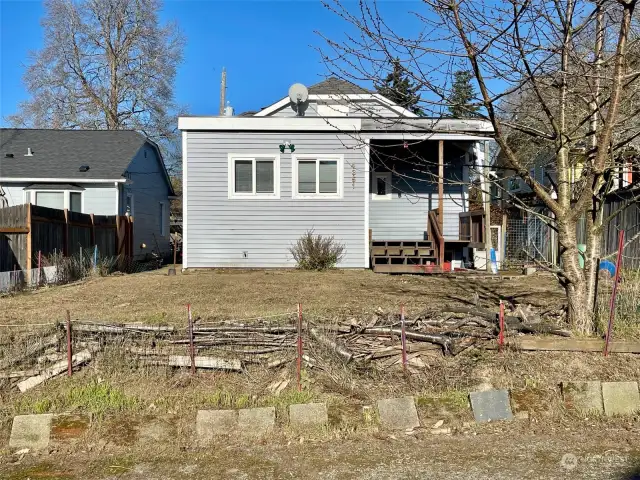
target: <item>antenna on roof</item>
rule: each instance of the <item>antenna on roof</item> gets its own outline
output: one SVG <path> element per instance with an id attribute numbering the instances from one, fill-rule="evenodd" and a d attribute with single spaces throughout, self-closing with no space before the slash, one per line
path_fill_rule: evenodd
<path id="1" fill-rule="evenodd" d="M 294 110 L 297 114 L 297 116 L 304 116 L 304 110 L 306 110 L 308 97 L 308 90 L 303 84 L 299 83 L 294 83 L 289 89 L 288 94 Z"/>
<path id="2" fill-rule="evenodd" d="M 219 115 L 221 116 L 225 115 L 225 108 L 226 102 L 225 104 L 226 94 L 226 70 L 223 66 L 221 77 L 220 94 L 220 98 Z"/>

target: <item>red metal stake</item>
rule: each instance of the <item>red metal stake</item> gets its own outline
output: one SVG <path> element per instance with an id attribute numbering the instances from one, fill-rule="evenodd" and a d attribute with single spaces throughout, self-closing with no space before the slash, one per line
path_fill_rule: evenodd
<path id="1" fill-rule="evenodd" d="M 401 336 L 402 358 L 402 363 L 404 372 L 406 373 L 407 363 L 406 339 L 405 320 L 405 315 L 404 306 L 402 303 L 401 308 L 400 318 L 401 322 Z"/>
<path id="2" fill-rule="evenodd" d="M 616 262 L 616 269 L 614 277 L 614 282 L 613 289 L 610 301 L 610 313 L 605 343 L 604 356 L 608 356 L 609 352 L 610 344 L 615 316 L 615 308 L 621 268 L 622 254 L 624 246 L 624 230 L 619 231 L 619 237 L 618 250 Z"/>
<path id="3" fill-rule="evenodd" d="M 188 327 L 189 341 L 190 351 L 191 373 L 194 376 L 196 372 L 195 359 L 195 353 L 194 340 L 193 325 L 191 308 L 190 304 L 187 305 L 188 317 Z"/>
<path id="4" fill-rule="evenodd" d="M 68 376 L 72 376 L 72 340 L 71 323 L 70 312 L 68 309 L 66 312 L 66 322 L 67 344 L 67 350 L 68 372 Z"/>
<path id="5" fill-rule="evenodd" d="M 498 341 L 499 345 L 499 350 L 501 353 L 504 343 L 504 320 L 505 310 L 504 303 L 501 299 L 500 303 L 499 326 L 499 337 Z"/>
<path id="6" fill-rule="evenodd" d="M 298 315 L 297 334 L 298 332 L 297 345 L 298 354 L 297 361 L 297 388 L 300 392 L 302 388 L 301 383 L 301 372 L 303 351 L 302 338 L 302 311 L 301 304 L 298 304 Z"/>

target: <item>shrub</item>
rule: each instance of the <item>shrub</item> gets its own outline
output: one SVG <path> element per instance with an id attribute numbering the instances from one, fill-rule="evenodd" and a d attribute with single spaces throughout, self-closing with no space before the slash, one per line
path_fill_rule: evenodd
<path id="1" fill-rule="evenodd" d="M 300 237 L 295 244 L 288 249 L 297 263 L 298 268 L 305 270 L 324 270 L 333 268 L 343 259 L 345 250 L 344 246 L 336 241 L 333 236 L 329 236 L 315 235 L 312 229 Z"/>

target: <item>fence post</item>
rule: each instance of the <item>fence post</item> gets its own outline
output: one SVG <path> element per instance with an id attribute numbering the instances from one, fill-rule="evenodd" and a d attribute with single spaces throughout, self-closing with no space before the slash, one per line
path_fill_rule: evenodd
<path id="1" fill-rule="evenodd" d="M 302 339 L 302 310 L 300 302 L 298 305 L 297 339 L 297 387 L 298 391 L 301 391 L 301 372 L 303 352 Z"/>
<path id="2" fill-rule="evenodd" d="M 624 230 L 620 230 L 619 234 L 618 249 L 616 264 L 616 271 L 614 277 L 614 283 L 610 303 L 610 313 L 605 343 L 604 356 L 608 356 L 613 327 L 615 316 L 615 309 L 618 287 L 620 279 L 620 275 L 622 256 L 624 245 Z"/>
<path id="3" fill-rule="evenodd" d="M 43 283 L 42 280 L 42 252 L 40 249 L 38 252 L 38 286 L 39 286 Z"/>
<path id="4" fill-rule="evenodd" d="M 67 351 L 68 373 L 68 377 L 72 376 L 72 336 L 71 323 L 70 312 L 68 309 L 66 312 L 66 323 L 67 345 Z"/>
<path id="5" fill-rule="evenodd" d="M 92 212 L 90 215 L 90 223 L 91 221 L 90 230 L 90 242 L 93 246 L 94 245 L 96 244 L 95 225 L 94 219 L 94 215 Z"/>
<path id="6" fill-rule="evenodd" d="M 193 323 L 192 318 L 191 305 L 189 304 L 187 305 L 188 317 L 188 327 L 189 341 L 190 351 L 191 373 L 194 376 L 196 372 L 195 361 L 195 351 L 194 342 Z"/>
<path id="7" fill-rule="evenodd" d="M 65 222 L 63 226 L 63 256 L 69 256 L 69 222 L 68 209 L 64 209 L 64 214 Z"/>
<path id="8" fill-rule="evenodd" d="M 32 212 L 31 205 L 29 202 L 26 206 L 26 224 L 28 230 L 26 240 L 26 281 L 28 286 L 31 287 L 32 273 L 32 229 L 31 220 Z"/>
<path id="9" fill-rule="evenodd" d="M 401 330 L 401 337 L 402 359 L 402 364 L 404 373 L 406 374 L 407 364 L 406 336 L 405 323 L 405 313 L 404 306 L 402 303 L 400 312 Z"/>
<path id="10" fill-rule="evenodd" d="M 499 326 L 499 341 L 498 339 L 499 347 L 499 351 L 501 352 L 503 348 L 504 342 L 504 324 L 505 308 L 503 300 L 500 300 Z"/>

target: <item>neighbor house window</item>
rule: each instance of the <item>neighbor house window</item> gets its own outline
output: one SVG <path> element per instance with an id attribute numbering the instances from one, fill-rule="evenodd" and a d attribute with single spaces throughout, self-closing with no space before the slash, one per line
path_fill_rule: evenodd
<path id="1" fill-rule="evenodd" d="M 392 176 L 391 172 L 376 172 L 373 174 L 372 193 L 372 200 L 390 200 L 392 197 Z"/>
<path id="2" fill-rule="evenodd" d="M 39 206 L 63 210 L 65 206 L 64 192 L 60 191 L 59 192 L 51 191 L 36 191 L 35 194 L 35 204 Z"/>
<path id="3" fill-rule="evenodd" d="M 341 198 L 343 193 L 342 181 L 343 161 L 343 156 L 317 156 L 293 156 L 293 198 Z"/>
<path id="4" fill-rule="evenodd" d="M 260 155 L 246 156 L 229 154 L 229 198 L 279 198 L 279 156 L 275 155 Z"/>
<path id="5" fill-rule="evenodd" d="M 69 207 L 70 211 L 75 212 L 82 213 L 82 193 L 78 192 L 70 192 L 69 203 Z"/>

